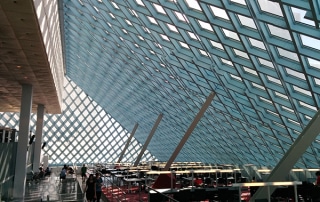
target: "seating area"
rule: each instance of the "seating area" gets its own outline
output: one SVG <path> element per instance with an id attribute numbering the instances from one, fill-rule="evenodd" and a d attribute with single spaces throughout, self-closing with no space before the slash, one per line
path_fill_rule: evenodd
<path id="1" fill-rule="evenodd" d="M 216 179 L 209 169 L 205 169 L 177 171 L 164 171 L 148 169 L 144 167 L 124 167 L 110 168 L 93 166 L 88 169 L 87 176 L 100 172 L 102 176 L 104 186 L 102 187 L 103 194 L 102 201 L 115 202 L 121 201 L 130 202 L 160 202 L 172 200 L 172 201 L 189 202 L 199 201 L 204 202 L 219 202 L 221 201 L 236 202 L 240 201 L 245 202 L 249 202 L 251 191 L 256 188 L 249 184 L 257 184 L 258 182 L 254 183 L 246 182 L 224 184 L 227 180 Z M 27 191 L 31 193 L 26 196 L 27 201 L 31 201 L 31 194 L 35 190 L 42 190 L 42 193 L 32 196 L 38 198 L 50 198 L 50 201 L 58 201 L 62 199 L 70 198 L 74 201 L 83 201 L 83 189 L 85 185 L 82 181 L 81 176 L 78 171 L 74 174 L 70 175 L 70 179 L 77 179 L 73 180 L 67 179 L 60 181 L 58 176 L 60 168 L 54 168 L 51 175 L 38 182 L 32 181 L 28 184 Z M 320 188 L 310 183 L 304 182 L 296 186 L 298 201 L 319 201 L 320 197 Z M 286 201 L 295 201 L 295 187 L 290 185 L 277 186 L 277 187 L 270 197 L 271 201 L 281 202 Z M 211 179 L 211 183 L 204 183 L 200 186 L 196 186 L 192 180 L 197 180 L 188 174 L 205 177 L 203 182 L 210 182 L 205 179 Z M 261 187 L 264 182 L 259 182 Z M 226 179 L 231 178 L 226 175 Z M 185 181 L 184 185 L 181 184 Z"/>

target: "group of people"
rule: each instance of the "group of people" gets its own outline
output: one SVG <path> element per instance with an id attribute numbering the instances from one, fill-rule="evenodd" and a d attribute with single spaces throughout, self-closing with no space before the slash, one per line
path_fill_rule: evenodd
<path id="1" fill-rule="evenodd" d="M 100 173 L 96 173 L 95 176 L 92 174 L 91 173 L 86 181 L 85 189 L 84 190 L 86 194 L 86 198 L 88 202 L 94 202 L 92 201 L 100 202 L 101 197 L 102 193 L 102 189 L 103 181 L 101 177 Z"/>
<path id="2" fill-rule="evenodd" d="M 46 176 L 50 176 L 51 172 L 51 170 L 48 166 L 45 170 L 43 167 L 43 166 L 42 164 L 39 168 L 39 172 L 38 172 L 35 174 L 34 174 L 33 178 L 36 180 L 42 179 Z"/>
<path id="3" fill-rule="evenodd" d="M 94 202 L 92 201 L 100 202 L 101 197 L 102 193 L 102 189 L 103 181 L 101 177 L 100 173 L 96 173 L 95 176 L 92 174 L 89 175 L 88 180 L 87 177 L 87 171 L 88 169 L 84 163 L 83 166 L 81 168 L 81 173 L 82 181 L 85 182 L 85 187 L 84 191 L 86 194 L 86 198 L 88 202 Z"/>
<path id="4" fill-rule="evenodd" d="M 60 173 L 60 180 L 62 180 L 66 179 L 67 174 L 73 174 L 75 173 L 73 168 L 70 166 L 68 166 L 65 164 L 62 169 Z"/>

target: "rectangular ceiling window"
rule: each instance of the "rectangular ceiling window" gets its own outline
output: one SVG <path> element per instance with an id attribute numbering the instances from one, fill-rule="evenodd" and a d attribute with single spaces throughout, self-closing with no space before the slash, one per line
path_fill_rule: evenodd
<path id="1" fill-rule="evenodd" d="M 201 27 L 202 28 L 213 32 L 213 30 L 210 24 L 206 22 L 204 22 L 200 20 L 198 20 L 198 22 Z"/>
<path id="2" fill-rule="evenodd" d="M 229 0 L 232 2 L 244 5 L 246 5 L 246 4 L 245 0 Z"/>
<path id="3" fill-rule="evenodd" d="M 253 82 L 251 82 L 253 86 L 254 87 L 265 91 L 266 90 L 265 87 L 260 85 Z"/>
<path id="4" fill-rule="evenodd" d="M 220 43 L 210 40 L 211 44 L 216 48 L 223 50 L 224 50 L 224 49 L 221 43 Z"/>
<path id="5" fill-rule="evenodd" d="M 223 58 L 221 58 L 222 63 L 226 64 L 227 65 L 233 66 L 233 63 L 229 60 L 227 60 Z"/>
<path id="6" fill-rule="evenodd" d="M 151 23 L 158 25 L 157 21 L 155 20 L 156 19 L 150 16 L 147 16 L 147 17 Z"/>
<path id="7" fill-rule="evenodd" d="M 172 31 L 178 33 L 178 29 L 173 25 L 167 23 L 168 28 Z"/>
<path id="8" fill-rule="evenodd" d="M 213 13 L 216 17 L 218 17 L 222 18 L 226 20 L 230 20 L 225 10 L 222 9 L 214 6 L 210 6 L 210 8 Z"/>
<path id="9" fill-rule="evenodd" d="M 258 75 L 256 71 L 247 67 L 243 66 L 243 68 L 246 72 L 257 76 Z"/>
<path id="10" fill-rule="evenodd" d="M 298 22 L 309 25 L 314 26 L 315 26 L 315 25 L 314 21 L 310 20 L 306 18 L 305 17 L 305 16 L 307 12 L 304 10 L 293 7 L 291 7 L 291 8 L 294 18 L 295 21 Z"/>
<path id="11" fill-rule="evenodd" d="M 287 111 L 291 113 L 294 113 L 294 110 L 290 108 L 283 106 L 281 106 L 282 109 Z"/>
<path id="12" fill-rule="evenodd" d="M 285 95 L 276 91 L 274 93 L 276 96 L 281 98 L 284 99 L 288 100 L 288 96 Z"/>
<path id="13" fill-rule="evenodd" d="M 279 3 L 270 1 L 268 0 L 258 0 L 259 5 L 261 10 L 275 15 L 283 17 L 283 16 Z"/>
<path id="14" fill-rule="evenodd" d="M 268 67 L 273 68 L 275 67 L 273 65 L 272 62 L 269 61 L 261 58 L 258 58 L 258 59 L 260 63 L 261 64 Z"/>
<path id="15" fill-rule="evenodd" d="M 241 24 L 250 28 L 257 29 L 257 28 L 252 18 L 247 17 L 242 15 L 237 15 L 236 13 L 236 15 L 240 21 Z"/>
<path id="16" fill-rule="evenodd" d="M 163 10 L 162 6 L 159 5 L 154 3 L 153 5 L 158 12 L 162 14 L 165 14 L 166 16 L 166 13 L 164 9 Z"/>
<path id="17" fill-rule="evenodd" d="M 266 48 L 263 42 L 252 38 L 249 38 L 249 41 L 252 46 L 265 50 L 266 50 Z"/>
<path id="18" fill-rule="evenodd" d="M 281 85 L 281 81 L 280 80 L 273 77 L 267 75 L 267 79 L 270 81 L 279 85 Z"/>
<path id="19" fill-rule="evenodd" d="M 138 5 L 145 7 L 145 6 L 142 1 L 143 0 L 135 0 Z"/>
<path id="20" fill-rule="evenodd" d="M 188 45 L 189 44 L 187 44 L 183 42 L 179 41 L 180 45 L 185 48 L 190 49 Z"/>
<path id="21" fill-rule="evenodd" d="M 277 27 L 273 25 L 269 24 L 267 24 L 269 30 L 271 34 L 280 38 L 286 39 L 287 40 L 292 41 L 289 31 L 285 29 Z"/>
<path id="22" fill-rule="evenodd" d="M 162 38 L 163 39 L 167 41 L 170 41 L 169 37 L 165 35 L 161 34 L 160 35 Z"/>
<path id="23" fill-rule="evenodd" d="M 310 58 L 308 56 L 307 60 L 309 65 L 315 68 L 320 69 L 320 61 L 318 60 L 314 60 L 316 59 Z"/>
<path id="24" fill-rule="evenodd" d="M 249 57 L 247 53 L 236 49 L 233 49 L 235 54 L 238 56 L 248 59 L 249 59 Z"/>
<path id="25" fill-rule="evenodd" d="M 201 7 L 199 5 L 197 0 L 186 0 L 186 2 L 189 8 L 190 8 L 201 11 Z"/>
<path id="26" fill-rule="evenodd" d="M 112 2 L 113 7 L 119 10 L 120 9 L 116 3 L 112 1 L 111 4 Z M 101 2 L 102 4 L 102 1 Z"/>
<path id="27" fill-rule="evenodd" d="M 191 38 L 195 40 L 199 40 L 199 37 L 195 34 L 191 32 L 187 31 L 188 34 Z"/>
<path id="28" fill-rule="evenodd" d="M 178 20 L 185 22 L 188 22 L 188 20 L 185 14 L 181 14 L 180 12 L 174 11 L 174 14 L 177 16 Z"/>
<path id="29" fill-rule="evenodd" d="M 298 55 L 296 53 L 288 51 L 284 49 L 277 47 L 277 49 L 280 55 L 287 58 L 298 62 L 299 60 Z"/>
<path id="30" fill-rule="evenodd" d="M 299 101 L 299 104 L 304 107 L 311 109 L 309 110 L 317 111 L 317 108 L 314 106 L 313 106 L 301 101 Z"/>
<path id="31" fill-rule="evenodd" d="M 225 29 L 222 28 L 222 30 L 225 36 L 232 39 L 239 41 L 240 41 L 239 37 L 238 37 L 237 33 L 234 32 L 229 30 Z"/>
<path id="32" fill-rule="evenodd" d="M 302 40 L 302 44 L 311 48 L 318 49 L 316 50 L 320 50 L 320 40 L 318 39 L 313 38 L 305 35 L 300 34 L 301 40 Z"/>
<path id="33" fill-rule="evenodd" d="M 126 23 L 131 26 L 132 26 L 132 24 L 129 20 L 125 19 Z"/>
<path id="34" fill-rule="evenodd" d="M 304 80 L 306 80 L 306 78 L 304 74 L 293 70 L 289 68 L 285 68 L 286 72 L 290 75 L 298 78 Z"/>
<path id="35" fill-rule="evenodd" d="M 208 56 L 207 52 L 203 51 L 205 50 L 198 49 L 201 54 L 205 56 Z"/>
<path id="36" fill-rule="evenodd" d="M 301 88 L 294 85 L 293 84 L 293 89 L 298 92 L 299 92 L 308 96 L 311 96 L 311 92 Z"/>
<path id="37" fill-rule="evenodd" d="M 236 76 L 232 74 L 230 74 L 231 77 L 237 80 L 242 81 L 241 77 Z"/>
<path id="38" fill-rule="evenodd" d="M 263 97 L 260 96 L 259 99 L 260 100 L 270 104 L 272 104 L 272 101 Z"/>

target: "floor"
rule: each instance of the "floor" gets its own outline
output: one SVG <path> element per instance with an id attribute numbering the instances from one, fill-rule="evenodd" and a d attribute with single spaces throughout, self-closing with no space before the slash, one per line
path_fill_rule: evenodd
<path id="1" fill-rule="evenodd" d="M 78 175 L 77 179 L 69 179 L 61 182 L 57 174 L 53 172 L 50 177 L 46 177 L 45 179 L 34 181 L 26 181 L 25 197 L 23 201 L 28 202 L 50 201 L 69 202 L 84 202 L 84 197 L 82 193 L 82 184 L 81 179 Z M 10 200 L 14 202 L 19 202 L 16 200 Z M 21 202 L 21 200 L 18 201 Z M 79 182 L 80 179 L 80 184 Z"/>

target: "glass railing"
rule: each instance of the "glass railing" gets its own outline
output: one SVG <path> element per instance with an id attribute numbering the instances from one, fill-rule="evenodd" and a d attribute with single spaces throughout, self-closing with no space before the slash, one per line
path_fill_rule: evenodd
<path id="1" fill-rule="evenodd" d="M 101 175 L 104 179 L 104 185 L 106 188 L 106 197 L 109 199 L 117 201 L 124 201 L 126 198 L 126 192 L 112 180 L 109 179 L 107 175 L 101 174 Z"/>
<path id="2" fill-rule="evenodd" d="M 157 197 L 158 199 L 162 198 L 161 202 L 179 202 L 179 201 L 174 199 L 174 198 L 171 197 L 166 194 L 164 194 L 160 192 L 156 189 L 151 188 L 151 187 L 148 186 L 146 187 L 149 191 L 149 195 L 151 191 L 152 192 L 155 192 L 153 193 L 158 194 Z M 160 195 L 161 197 L 158 196 Z"/>

